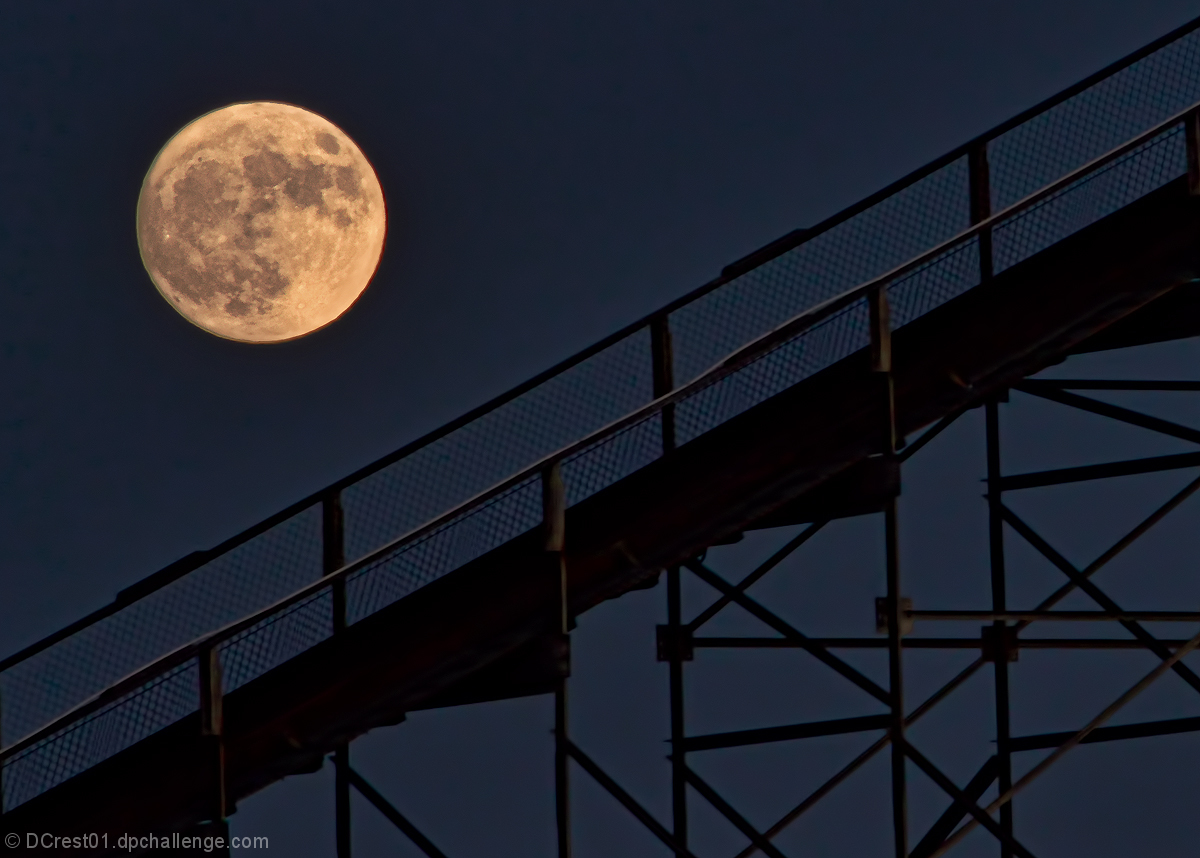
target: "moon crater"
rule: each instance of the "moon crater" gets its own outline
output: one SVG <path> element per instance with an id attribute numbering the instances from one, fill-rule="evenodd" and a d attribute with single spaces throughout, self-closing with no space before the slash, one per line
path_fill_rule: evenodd
<path id="1" fill-rule="evenodd" d="M 340 317 L 365 289 L 379 261 L 386 229 L 384 197 L 372 167 L 352 140 L 332 123 L 302 108 L 269 102 L 231 105 L 200 117 L 176 134 L 156 157 L 144 181 L 138 205 L 138 239 L 143 261 L 159 292 L 187 319 L 218 336 L 249 342 L 272 342 L 300 337 Z"/>

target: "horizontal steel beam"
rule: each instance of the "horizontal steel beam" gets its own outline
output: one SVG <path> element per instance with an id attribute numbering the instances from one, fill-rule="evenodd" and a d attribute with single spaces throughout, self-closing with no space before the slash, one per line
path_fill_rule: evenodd
<path id="1" fill-rule="evenodd" d="M 1064 650 L 1089 649 L 1103 650 L 1120 649 L 1146 649 L 1146 644 L 1135 639 L 1087 638 L 1018 638 L 1015 643 L 1021 649 Z M 742 648 L 746 649 L 801 648 L 799 644 L 788 639 L 767 637 L 694 637 L 692 643 L 695 648 Z M 981 637 L 925 637 L 921 638 L 905 637 L 901 642 L 906 649 L 953 649 L 976 650 L 981 648 Z M 830 649 L 887 649 L 887 640 L 883 638 L 811 638 L 813 642 Z M 1187 642 L 1182 639 L 1160 639 L 1159 643 L 1169 647 L 1177 647 Z"/>
<path id="2" fill-rule="evenodd" d="M 886 730 L 890 722 L 888 713 L 790 725 L 710 734 L 685 738 L 681 743 L 681 749 L 688 752 L 766 743 L 874 730 Z"/>
<path id="3" fill-rule="evenodd" d="M 1082 740 L 1082 744 L 1200 731 L 1200 717 L 1191 717 L 1098 728 L 1094 730 Z M 1010 740 L 1010 748 L 1014 751 L 1024 751 L 1059 747 L 1075 734 L 1073 732 L 1057 732 L 1014 738 Z"/>
<path id="4" fill-rule="evenodd" d="M 1067 390 L 1083 390 L 1164 391 L 1200 391 L 1200 381 L 1142 380 L 1102 380 L 1080 379 L 1025 379 L 1021 386 L 1032 389 L 1043 389 L 1047 388 Z"/>
<path id="5" fill-rule="evenodd" d="M 855 668 L 829 653 L 823 648 L 812 643 L 806 636 L 726 581 L 698 560 L 689 560 L 683 565 L 723 595 L 727 595 L 742 608 L 780 634 L 794 641 L 822 662 L 886 705 L 891 705 L 890 693 Z"/>
<path id="6" fill-rule="evenodd" d="M 1068 577 L 1072 584 L 1084 592 L 1105 612 L 1111 615 L 1118 615 L 1124 612 L 1121 607 L 1055 549 L 1039 534 L 1009 508 L 1001 504 L 1001 513 L 1005 522 L 1020 535 L 1040 554 Z M 1156 640 L 1154 636 L 1137 622 L 1123 618 L 1119 623 L 1137 639 L 1145 644 L 1148 650 L 1163 660 L 1172 660 L 1171 651 Z M 1200 677 L 1185 664 L 1175 662 L 1173 671 L 1198 692 L 1200 692 Z"/>
<path id="7" fill-rule="evenodd" d="M 1000 491 L 1006 491 L 1048 486 L 1121 476 L 1156 472 L 1200 466 L 1200 453 L 1185 453 L 1077 467 L 1050 470 L 1002 477 L 999 481 Z"/>
<path id="8" fill-rule="evenodd" d="M 1200 622 L 1200 612 L 1148 611 L 1112 613 L 1103 611 L 1064 611 L 1042 610 L 997 612 L 989 611 L 921 610 L 904 612 L 914 620 L 947 621 L 1010 621 L 1015 622 L 1058 621 L 1175 622 Z"/>

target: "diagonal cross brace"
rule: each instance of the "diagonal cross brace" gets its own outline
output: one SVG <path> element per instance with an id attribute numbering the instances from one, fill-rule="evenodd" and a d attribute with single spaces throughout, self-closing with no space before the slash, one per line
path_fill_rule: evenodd
<path id="1" fill-rule="evenodd" d="M 912 456 L 940 434 L 971 408 L 968 406 L 963 406 L 944 417 L 913 442 L 909 443 L 904 449 L 897 454 L 896 459 L 902 463 Z"/>
<path id="2" fill-rule="evenodd" d="M 727 802 L 706 782 L 690 768 L 685 768 L 685 776 L 689 784 L 753 843 L 759 849 L 772 858 L 786 858 L 786 856 Z"/>
<path id="3" fill-rule="evenodd" d="M 414 843 L 428 858 L 448 858 L 445 854 L 404 816 L 364 778 L 346 763 L 340 762 L 340 766 L 344 767 L 350 783 L 361 794 Z"/>
<path id="4" fill-rule="evenodd" d="M 1120 607 L 1109 597 L 1011 510 L 1007 506 L 1001 505 L 1002 515 L 1007 523 L 1033 547 L 1063 573 L 1080 589 L 1110 613 L 1121 613 Z M 1121 624 L 1153 653 L 1165 662 L 1172 657 L 1172 651 L 1134 620 L 1120 620 Z M 1180 677 L 1198 692 L 1200 692 L 1200 677 L 1183 663 L 1176 661 L 1171 667 Z"/>
<path id="5" fill-rule="evenodd" d="M 719 591 L 728 596 L 747 611 L 784 636 L 795 641 L 818 659 L 886 705 L 891 706 L 891 694 L 847 663 L 832 654 L 825 648 L 807 637 L 773 613 L 743 593 L 738 592 L 733 586 L 697 560 L 690 560 L 685 565 L 696 575 Z"/>
<path id="6" fill-rule="evenodd" d="M 925 858 L 930 854 L 949 837 L 968 812 L 967 808 L 956 802 L 952 802 L 950 806 L 931 826 L 926 834 L 910 854 L 910 858 Z M 996 756 L 988 759 L 962 791 L 965 796 L 973 802 L 977 802 L 997 778 Z"/>
<path id="7" fill-rule="evenodd" d="M 697 858 L 685 847 L 680 845 L 666 829 L 627 792 L 576 745 L 567 739 L 566 751 L 590 776 L 638 819 L 652 833 L 679 858 Z"/>
<path id="8" fill-rule="evenodd" d="M 952 798 L 957 806 L 963 808 L 967 814 L 971 815 L 976 823 L 982 825 L 1014 854 L 1023 858 L 1036 858 L 1029 850 L 1005 833 L 994 819 L 962 790 L 904 738 L 899 738 L 906 756 L 910 759 L 928 776 Z"/>
<path id="9" fill-rule="evenodd" d="M 825 782 L 763 833 L 765 837 L 772 838 L 810 809 L 890 743 L 890 733 L 876 741 L 856 758 Z M 965 682 L 987 663 L 981 658 L 976 660 L 928 698 L 905 718 L 905 725 L 910 726 Z M 758 850 L 752 845 L 742 850 L 735 858 L 749 858 Z"/>
<path id="10" fill-rule="evenodd" d="M 773 554 L 765 561 L 741 580 L 734 588 L 735 592 L 742 593 L 806 542 L 828 523 L 828 521 L 819 521 L 812 524 Z M 732 595 L 724 594 L 684 627 L 688 634 L 693 634 L 701 626 L 732 601 Z"/>

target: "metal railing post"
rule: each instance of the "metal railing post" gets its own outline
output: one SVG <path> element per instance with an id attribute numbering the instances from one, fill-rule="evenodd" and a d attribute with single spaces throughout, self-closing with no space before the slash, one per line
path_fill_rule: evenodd
<path id="1" fill-rule="evenodd" d="M 1188 172 L 1188 186 L 1189 194 L 1193 196 L 1200 196 L 1200 112 L 1195 110 L 1188 113 L 1184 121 Z"/>
<path id="2" fill-rule="evenodd" d="M 335 837 L 337 858 L 351 858 L 351 819 L 349 742 L 337 744 L 334 751 L 335 777 Z M 344 544 L 344 516 L 339 492 L 330 492 L 322 501 L 322 528 L 323 574 L 328 575 L 340 569 L 345 563 Z M 332 625 L 335 636 L 345 630 L 346 621 L 345 578 L 338 578 L 332 582 Z"/>
<path id="3" fill-rule="evenodd" d="M 655 316 L 650 325 L 652 355 L 653 395 L 656 399 L 669 393 L 674 389 L 673 359 L 673 349 L 668 315 Z M 675 407 L 672 403 L 662 410 L 662 430 L 664 455 L 674 450 L 676 446 L 675 416 Z"/>
<path id="4" fill-rule="evenodd" d="M 542 472 L 543 528 L 546 565 L 556 584 L 556 602 L 552 624 L 553 632 L 563 643 L 566 656 L 569 660 L 569 625 L 570 621 L 565 558 L 565 513 L 566 501 L 560 463 L 556 462 Z M 555 690 L 555 785 L 558 858 L 571 858 L 571 845 L 569 799 L 569 748 L 567 694 L 567 676 L 557 679 Z"/>
<path id="5" fill-rule="evenodd" d="M 978 224 L 990 217 L 992 213 L 990 181 L 990 170 L 987 152 L 987 141 L 977 141 L 968 151 L 969 215 L 970 225 Z M 993 252 L 993 234 L 989 227 L 979 233 L 978 245 L 981 282 L 988 282 L 994 274 Z"/>
<path id="6" fill-rule="evenodd" d="M 902 656 L 903 606 L 900 583 L 897 507 L 897 497 L 889 498 L 884 510 L 887 594 L 886 598 L 889 669 L 891 756 L 891 779 L 895 858 L 906 858 L 908 850 L 906 769 Z M 872 369 L 881 379 L 883 406 L 883 456 L 899 464 L 897 457 L 899 438 L 897 429 L 890 312 L 885 284 L 869 294 Z"/>
<path id="7" fill-rule="evenodd" d="M 322 525 L 323 575 L 329 575 L 345 565 L 344 537 L 344 516 L 339 492 L 331 492 L 322 500 Z M 334 633 L 344 630 L 346 623 L 345 583 L 343 577 L 332 582 L 332 595 L 333 601 L 332 620 Z"/>
<path id="8" fill-rule="evenodd" d="M 892 370 L 892 342 L 890 309 L 885 286 L 881 286 L 868 295 L 870 327 L 871 369 L 881 380 L 882 394 L 884 401 L 884 415 L 882 423 L 882 453 L 887 456 L 894 456 L 899 446 L 899 439 L 896 428 L 893 375 Z"/>

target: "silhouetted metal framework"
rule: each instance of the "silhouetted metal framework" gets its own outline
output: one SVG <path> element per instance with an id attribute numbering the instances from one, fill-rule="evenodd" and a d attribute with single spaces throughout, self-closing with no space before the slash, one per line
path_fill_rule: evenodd
<path id="1" fill-rule="evenodd" d="M 289 508 L 211 551 L 197 552 L 122 592 L 112 604 L 0 663 L 0 824 L 95 808 L 112 781 L 146 790 L 121 812 L 222 831 L 237 798 L 333 754 L 340 856 L 350 853 L 349 794 L 355 788 L 432 856 L 439 850 L 351 767 L 349 740 L 367 729 L 401 719 L 407 710 L 541 692 L 554 693 L 559 853 L 570 854 L 569 761 L 604 787 L 677 854 L 686 855 L 688 797 L 695 792 L 744 833 L 755 849 L 778 856 L 770 839 L 873 755 L 890 746 L 896 855 L 939 855 L 977 824 L 993 832 L 1006 854 L 1029 855 L 1012 837 L 1011 797 L 1078 743 L 1195 728 L 1190 721 L 1117 728 L 1101 726 L 1127 700 L 1169 669 L 1200 690 L 1200 680 L 1180 661 L 1198 641 L 1155 641 L 1143 623 L 1200 619 L 1195 613 L 1124 613 L 1089 580 L 1092 573 L 1186 497 L 1183 493 L 1089 567 L 1078 571 L 1002 502 L 1005 490 L 1199 465 L 1200 453 L 1007 477 L 1001 473 L 996 403 L 1011 389 L 1196 442 L 1200 433 L 1070 392 L 1087 384 L 1025 379 L 1069 352 L 1194 335 L 1200 218 L 1200 18 L 810 230 L 798 230 L 725 269 L 720 278 L 442 429 Z M 660 632 L 660 655 L 670 663 L 673 827 L 657 822 L 567 735 L 569 636 L 573 615 L 652 580 L 666 568 L 669 622 Z M 903 598 L 896 498 L 902 464 L 966 409 L 987 409 L 992 605 L 979 611 L 916 610 Z M 793 646 L 804 649 L 887 707 L 887 714 L 715 736 L 688 736 L 683 711 L 683 665 L 699 647 Z M 887 592 L 877 607 L 883 638 L 846 640 L 810 639 L 745 594 L 748 587 L 832 517 L 880 511 L 885 528 Z M 1010 737 L 1007 663 L 1023 647 L 1127 646 L 1130 642 L 1022 638 L 1028 624 L 1044 619 L 1119 622 L 1162 664 L 1077 734 Z M 718 747 L 882 728 L 887 736 L 768 831 L 758 832 L 687 764 L 688 754 Z M 389 687 L 365 685 L 366 643 L 392 633 L 410 606 L 450 600 L 450 582 L 465 582 L 454 609 L 469 623 L 469 602 L 512 592 L 512 625 L 474 640 L 476 662 L 443 653 L 421 681 L 396 673 Z M 970 783 L 959 788 L 906 738 L 906 728 L 988 663 L 996 678 L 997 753 Z M 748 528 L 817 521 L 779 554 L 734 586 L 703 564 L 703 550 Z M 1004 525 L 1052 561 L 1068 582 L 1034 611 L 1010 612 L 1005 598 Z M 979 647 L 981 659 L 934 697 L 911 709 L 903 696 L 903 650 L 918 647 Z M 909 761 L 945 790 L 953 805 L 910 853 L 905 779 Z M 737 604 L 779 632 L 778 640 L 705 639 L 694 632 L 729 604 Z M 887 647 L 890 679 L 885 689 L 833 654 L 839 647 Z M 988 622 L 978 640 L 913 637 L 908 625 L 950 619 Z M 724 594 L 712 607 L 684 623 L 679 577 L 695 575 Z M 1076 587 L 1098 602 L 1096 612 L 1054 612 L 1053 604 Z M 1054 747 L 1032 772 L 1012 782 L 1012 753 Z M 169 751 L 195 775 L 154 780 L 152 762 Z M 804 409 L 842 420 L 842 435 L 829 438 Z M 1007 314 L 1028 321 L 996 332 L 984 323 Z M 1001 797 L 984 809 L 976 803 L 994 781 Z M 418 650 L 424 637 L 388 642 Z M 523 653 L 519 671 L 502 660 Z"/>
<path id="2" fill-rule="evenodd" d="M 1200 611 L 1125 611 L 1090 579 L 1200 489 L 1198 475 L 1083 568 L 1078 568 L 1003 502 L 1004 492 L 1200 467 L 1200 453 L 1185 453 L 1011 475 L 1002 475 L 998 411 L 1009 395 L 1006 391 L 978 406 L 985 409 L 987 493 L 992 607 L 975 610 L 916 610 L 900 593 L 895 491 L 880 500 L 885 531 L 888 594 L 876 603 L 880 637 L 809 637 L 746 592 L 816 535 L 831 519 L 814 521 L 734 584 L 710 569 L 700 555 L 666 571 L 668 623 L 658 627 L 658 660 L 669 663 L 671 765 L 673 776 L 672 827 L 658 821 L 565 734 L 565 679 L 556 693 L 557 781 L 559 788 L 559 856 L 571 854 L 565 758 L 570 758 L 677 855 L 688 856 L 688 788 L 744 834 L 750 843 L 733 858 L 746 858 L 757 853 L 782 858 L 772 840 L 886 748 L 892 750 L 892 794 L 896 855 L 930 858 L 946 853 L 978 824 L 995 836 L 1001 856 L 1034 854 L 1012 836 L 1012 799 L 1077 745 L 1200 731 L 1200 716 L 1104 726 L 1121 708 L 1170 670 L 1199 692 L 1200 677 L 1181 661 L 1200 644 L 1200 634 L 1188 640 L 1156 638 L 1144 625 L 1159 622 L 1200 622 Z M 684 666 L 701 649 L 766 649 L 804 650 L 890 710 L 886 713 L 701 735 L 686 734 L 683 701 Z M 1017 661 L 1020 650 L 1147 650 L 1161 662 L 1085 724 L 1072 731 L 1013 737 L 1009 734 L 1009 663 Z M 882 736 L 765 830 L 759 830 L 687 764 L 687 754 L 850 733 L 882 732 Z M 991 670 L 995 687 L 996 750 L 965 785 L 959 786 L 904 736 L 905 728 L 919 720 L 981 670 Z M 1200 391 L 1200 381 L 1164 381 L 1036 379 L 1017 384 L 1015 391 L 1199 444 L 1200 431 L 1075 393 L 1079 391 Z M 1014 610 L 1007 607 L 1004 568 L 1005 526 L 1063 574 L 1065 581 L 1030 610 Z M 917 706 L 904 708 L 901 657 L 905 649 L 978 650 L 980 656 Z M 947 809 L 910 848 L 905 799 L 905 761 L 910 761 L 946 793 Z M 336 763 L 348 776 L 337 789 L 353 786 L 429 856 L 445 855 L 347 763 Z M 776 632 L 772 637 L 706 637 L 698 632 L 722 611 L 735 604 Z M 1119 624 L 1128 637 L 1032 637 L 1022 634 L 1039 620 Z M 836 655 L 836 649 L 882 649 L 889 651 L 890 682 L 887 690 Z M 693 574 L 721 595 L 687 622 L 682 619 L 680 576 Z M 917 622 L 984 622 L 978 637 L 918 637 L 913 634 Z M 903 450 L 883 453 L 897 468 L 963 415 L 961 409 L 929 428 Z M 1051 751 L 1014 784 L 1011 761 L 1014 752 Z M 1061 611 L 1053 607 L 1078 589 L 1097 603 L 1094 611 Z M 338 798 L 339 831 L 349 829 L 348 803 Z M 1000 795 L 985 807 L 978 802 L 995 783 Z M 349 858 L 349 844 L 339 842 L 339 858 Z M 561 512 L 550 503 L 547 508 L 561 523 Z"/>
<path id="3" fill-rule="evenodd" d="M 1200 692 L 1200 678 L 1181 659 L 1200 645 L 1200 634 L 1188 640 L 1156 638 L 1144 625 L 1156 622 L 1200 622 L 1200 611 L 1125 611 L 1090 578 L 1199 490 L 1200 477 L 1194 478 L 1081 570 L 1003 502 L 1004 492 L 1200 466 L 1200 455 L 1188 453 L 1005 476 L 1000 469 L 999 403 L 1008 399 L 1006 393 L 986 401 L 987 490 L 992 606 L 982 610 L 915 610 L 900 594 L 895 497 L 884 504 L 889 592 L 877 605 L 878 621 L 887 638 L 811 638 L 747 595 L 745 591 L 815 535 L 829 520 L 816 521 L 734 585 L 695 558 L 683 567 L 722 595 L 687 623 L 680 619 L 678 569 L 672 569 L 668 592 L 670 622 L 659 629 L 660 659 L 670 661 L 673 763 L 675 774 L 674 833 L 668 844 L 679 854 L 687 854 L 687 785 L 751 841 L 736 858 L 754 854 L 783 855 L 770 841 L 884 749 L 890 746 L 896 855 L 930 858 L 944 854 L 979 824 L 995 836 L 1002 856 L 1033 854 L 1013 837 L 1012 802 L 1016 795 L 1078 744 L 1200 731 L 1200 716 L 1104 727 L 1119 710 L 1169 670 Z M 683 665 L 701 648 L 785 648 L 803 649 L 889 708 L 889 713 L 695 736 L 685 734 L 682 712 Z M 887 732 L 763 832 L 759 831 L 686 764 L 687 753 L 881 729 Z M 1071 731 L 1011 737 L 1008 666 L 1022 649 L 1146 649 L 1161 662 L 1088 722 Z M 966 785 L 957 785 L 904 736 L 904 729 L 924 716 L 982 669 L 993 671 L 995 688 L 995 750 Z M 1071 392 L 1077 390 L 1200 391 L 1198 381 L 1027 380 L 1015 390 L 1188 441 L 1200 442 L 1198 431 Z M 1005 526 L 1064 574 L 1065 581 L 1029 611 L 1007 608 L 1004 567 Z M 905 707 L 899 653 L 915 649 L 978 649 L 979 657 L 916 707 Z M 910 761 L 945 792 L 949 806 L 910 850 L 905 803 L 904 760 Z M 738 605 L 777 633 L 775 637 L 703 637 L 696 632 L 728 605 Z M 1073 621 L 1121 625 L 1129 637 L 1033 638 L 1023 634 L 1035 621 Z M 836 649 L 885 648 L 889 650 L 891 688 L 884 689 L 833 653 Z M 967 620 L 985 623 L 978 638 L 912 636 L 915 623 Z M 893 458 L 903 463 L 960 416 L 960 411 L 939 422 Z M 1012 754 L 1040 750 L 1052 751 L 1015 783 L 1012 778 Z M 1097 603 L 1096 611 L 1056 611 L 1053 607 L 1077 589 Z M 977 803 L 994 783 L 999 796 L 985 807 Z"/>

